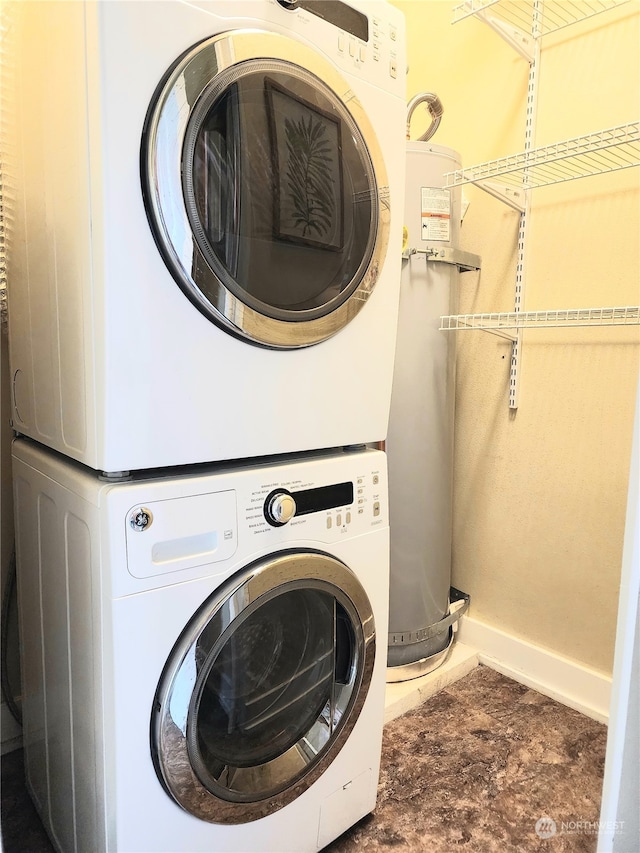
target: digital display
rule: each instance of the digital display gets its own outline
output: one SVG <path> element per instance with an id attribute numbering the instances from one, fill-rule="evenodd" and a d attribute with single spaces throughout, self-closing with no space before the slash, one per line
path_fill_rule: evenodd
<path id="1" fill-rule="evenodd" d="M 299 0 L 298 6 L 329 22 L 365 42 L 369 40 L 369 28 L 368 17 L 338 0 Z"/>
<path id="2" fill-rule="evenodd" d="M 328 486 L 293 492 L 296 505 L 296 516 L 317 512 L 349 505 L 354 501 L 354 489 L 352 481 Z"/>

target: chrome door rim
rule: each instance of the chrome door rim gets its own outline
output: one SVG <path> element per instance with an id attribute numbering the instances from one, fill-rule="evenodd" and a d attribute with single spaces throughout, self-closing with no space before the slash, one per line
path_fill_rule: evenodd
<path id="1" fill-rule="evenodd" d="M 365 304 L 377 282 L 386 255 L 390 222 L 389 188 L 383 158 L 369 119 L 349 85 L 334 67 L 317 53 L 291 38 L 260 30 L 240 30 L 215 36 L 196 45 L 182 57 L 154 97 L 145 125 L 141 158 L 142 185 L 149 220 L 159 249 L 172 274 L 185 294 L 207 318 L 234 335 L 263 346 L 283 349 L 298 348 L 318 343 L 334 335 L 355 317 Z M 377 227 L 369 260 L 350 297 L 320 317 L 285 320 L 267 316 L 239 299 L 212 269 L 193 237 L 183 194 L 182 173 L 182 150 L 192 110 L 185 97 L 186 77 L 190 88 L 200 90 L 200 99 L 220 75 L 245 63 L 264 57 L 288 67 L 295 66 L 306 75 L 316 78 L 319 87 L 330 90 L 352 127 L 362 137 L 370 159 L 377 193 L 374 210 L 377 215 Z"/>
<path id="2" fill-rule="evenodd" d="M 244 570 L 207 600 L 185 628 L 166 663 L 154 700 L 151 721 L 151 749 L 156 771 L 166 790 L 181 807 L 195 816 L 213 823 L 228 824 L 245 823 L 265 816 L 290 803 L 318 779 L 336 757 L 350 735 L 363 707 L 372 677 L 375 657 L 375 628 L 373 612 L 365 590 L 347 566 L 329 555 L 314 551 L 296 551 L 267 557 Z M 307 769 L 281 790 L 251 799 L 238 800 L 222 788 L 214 791 L 204 785 L 193 768 L 190 753 L 189 719 L 192 696 L 197 688 L 198 676 L 190 654 L 204 631 L 215 621 L 215 634 L 220 636 L 250 608 L 270 598 L 274 591 L 293 587 L 318 589 L 327 592 L 347 608 L 357 635 L 358 658 L 350 700 L 325 747 L 308 765 Z M 284 762 L 295 746 L 281 757 Z"/>

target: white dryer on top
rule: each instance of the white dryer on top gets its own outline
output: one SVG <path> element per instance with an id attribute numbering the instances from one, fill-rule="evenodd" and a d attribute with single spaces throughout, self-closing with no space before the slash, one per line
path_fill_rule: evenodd
<path id="1" fill-rule="evenodd" d="M 379 0 L 321 2 L 273 0 L 169 2 L 17 3 L 11 45 L 15 59 L 15 148 L 7 148 L 7 166 L 20 190 L 11 240 L 10 299 L 11 349 L 15 429 L 98 470 L 112 472 L 263 455 L 375 441 L 385 438 L 390 400 L 399 281 L 404 182 L 405 61 L 403 19 L 398 10 Z"/>

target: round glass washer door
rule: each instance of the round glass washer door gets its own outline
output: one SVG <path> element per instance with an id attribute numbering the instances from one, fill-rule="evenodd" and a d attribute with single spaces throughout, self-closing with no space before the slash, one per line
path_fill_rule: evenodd
<path id="1" fill-rule="evenodd" d="M 156 694 L 151 717 L 151 746 L 156 772 L 169 795 L 188 812 L 212 823 L 231 824 L 244 823 L 266 816 L 294 800 L 322 774 L 342 748 L 358 718 L 369 689 L 375 659 L 375 630 L 373 613 L 365 591 L 348 567 L 333 557 L 315 551 L 295 551 L 267 558 L 240 572 L 201 606 L 183 631 L 166 664 Z"/>
<path id="2" fill-rule="evenodd" d="M 173 277 L 190 300 L 208 318 L 232 334 L 256 344 L 276 348 L 298 348 L 326 340 L 346 325 L 363 307 L 377 281 L 388 246 L 389 194 L 384 164 L 372 126 L 349 85 L 332 65 L 311 49 L 287 37 L 260 31 L 238 30 L 200 42 L 179 59 L 156 91 L 145 121 L 141 158 L 142 185 L 147 214 L 157 245 Z"/>

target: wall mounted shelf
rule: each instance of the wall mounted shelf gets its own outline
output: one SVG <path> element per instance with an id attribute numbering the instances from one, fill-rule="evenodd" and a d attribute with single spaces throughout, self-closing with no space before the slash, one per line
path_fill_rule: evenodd
<path id="1" fill-rule="evenodd" d="M 544 5 L 537 0 L 468 0 L 453 7 L 453 24 L 469 17 L 475 17 L 485 22 L 529 60 L 533 61 L 533 50 L 531 42 L 596 15 L 622 5 L 629 0 L 545 0 Z"/>
<path id="2" fill-rule="evenodd" d="M 472 183 L 520 213 L 517 251 L 514 311 L 505 313 L 455 315 L 441 318 L 441 330 L 480 329 L 509 339 L 512 343 L 509 398 L 509 408 L 517 409 L 523 328 L 639 324 L 638 307 L 575 309 L 559 311 L 523 311 L 527 253 L 527 226 L 533 189 L 640 165 L 640 122 L 635 121 L 539 148 L 533 147 L 538 84 L 538 71 L 543 37 L 554 32 L 625 4 L 629 0 L 466 0 L 453 8 L 453 24 L 473 16 L 487 24 L 529 63 L 524 152 L 445 174 L 445 188 Z"/>
<path id="3" fill-rule="evenodd" d="M 633 122 L 491 161 L 445 174 L 445 187 L 451 187 L 472 183 L 501 198 L 504 202 L 517 209 L 524 210 L 527 190 L 640 165 L 640 122 Z"/>
<path id="4" fill-rule="evenodd" d="M 480 329 L 499 335 L 513 341 L 517 337 L 508 330 L 516 330 L 526 328 L 560 328 L 594 326 L 640 325 L 640 306 L 624 306 L 618 307 L 559 309 L 540 311 L 499 312 L 479 314 L 454 315 L 441 317 L 440 329 L 446 331 Z"/>

